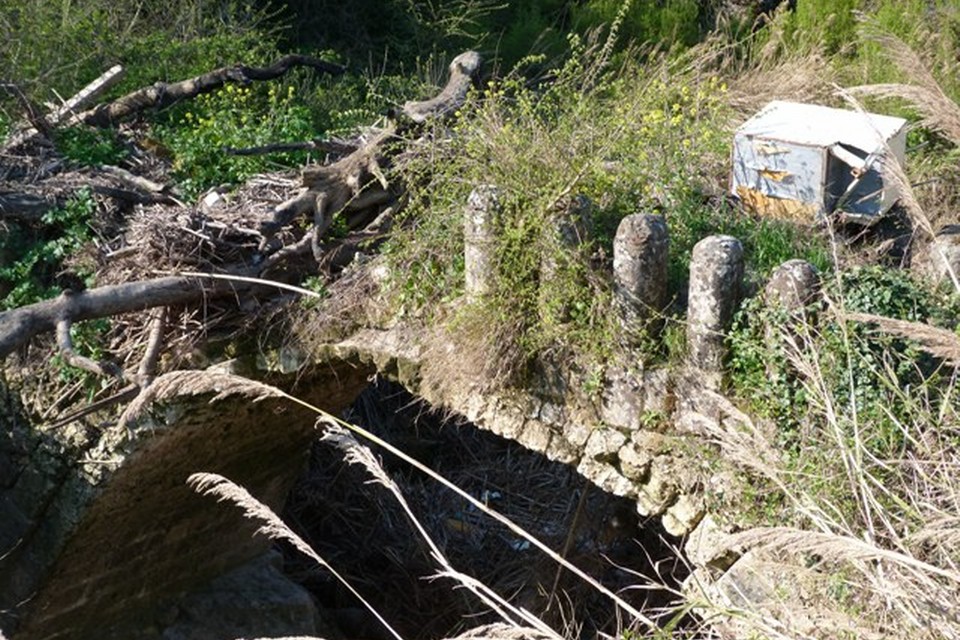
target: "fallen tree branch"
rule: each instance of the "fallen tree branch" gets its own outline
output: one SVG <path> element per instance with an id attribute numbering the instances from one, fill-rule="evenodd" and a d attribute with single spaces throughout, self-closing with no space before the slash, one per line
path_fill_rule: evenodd
<path id="1" fill-rule="evenodd" d="M 253 67 L 242 65 L 221 68 L 193 78 L 173 83 L 158 83 L 140 89 L 109 103 L 101 105 L 77 115 L 79 121 L 92 126 L 107 127 L 149 108 L 163 108 L 180 101 L 217 90 L 229 82 L 246 84 L 252 81 L 270 80 L 282 76 L 294 67 L 308 67 L 333 75 L 340 75 L 346 70 L 342 67 L 310 56 L 291 54 L 283 57 L 268 67 Z"/>
<path id="2" fill-rule="evenodd" d="M 317 151 L 337 155 L 345 155 L 353 152 L 357 149 L 356 145 L 341 141 L 317 139 L 312 141 L 277 143 L 260 146 L 243 148 L 237 148 L 227 147 L 223 149 L 225 154 L 235 156 L 251 156 L 293 151 Z"/>
<path id="3" fill-rule="evenodd" d="M 17 220 L 23 222 L 37 222 L 41 221 L 45 213 L 56 206 L 56 202 L 51 198 L 25 193 L 0 193 L 0 221 L 7 219 Z"/>
<path id="4" fill-rule="evenodd" d="M 465 102 L 467 94 L 479 71 L 482 60 L 480 54 L 474 51 L 467 51 L 454 58 L 449 67 L 450 76 L 446 85 L 440 94 L 427 101 L 409 101 L 403 105 L 402 112 L 415 123 L 422 123 L 429 119 L 446 115 L 453 112 Z"/>
<path id="5" fill-rule="evenodd" d="M 69 99 L 65 101 L 63 105 L 50 115 L 46 116 L 45 120 L 52 126 L 57 126 L 66 118 L 85 108 L 96 100 L 111 87 L 120 81 L 124 76 L 124 69 L 119 65 L 115 65 L 91 82 Z M 39 133 L 35 127 L 28 127 L 11 135 L 3 145 L 3 150 L 9 150 L 29 141 Z"/>
<path id="6" fill-rule="evenodd" d="M 301 174 L 305 190 L 274 208 L 272 219 L 261 222 L 260 230 L 264 238 L 261 247 L 268 247 L 272 235 L 304 214 L 314 219 L 315 231 L 312 239 L 317 261 L 321 260 L 323 234 L 336 216 L 344 212 L 386 204 L 395 197 L 385 176 L 391 159 L 397 152 L 408 129 L 416 129 L 427 120 L 448 115 L 463 104 L 480 68 L 481 58 L 477 52 L 467 51 L 454 58 L 449 67 L 450 76 L 444 89 L 435 97 L 427 101 L 407 102 L 401 110 L 406 119 L 385 129 L 347 156 L 328 165 L 308 167 Z M 358 227 L 376 215 L 375 211 L 371 217 L 361 216 L 357 218 Z"/>
<path id="7" fill-rule="evenodd" d="M 0 360 L 15 351 L 36 335 L 53 331 L 64 321 L 76 322 L 144 310 L 155 307 L 187 304 L 210 298 L 228 295 L 248 285 L 221 281 L 205 282 L 199 278 L 190 276 L 174 276 L 151 280 L 105 286 L 81 292 L 71 292 L 62 294 L 56 298 L 21 307 L 0 313 Z"/>

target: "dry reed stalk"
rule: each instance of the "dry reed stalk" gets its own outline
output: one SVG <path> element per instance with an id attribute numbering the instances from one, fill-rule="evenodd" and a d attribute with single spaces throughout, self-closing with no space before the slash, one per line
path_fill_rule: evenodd
<path id="1" fill-rule="evenodd" d="M 954 143 L 960 145 L 960 106 L 946 94 L 930 70 L 930 66 L 906 43 L 891 33 L 884 31 L 874 24 L 868 24 L 863 29 L 863 34 L 866 39 L 879 45 L 886 57 L 907 77 L 911 79 L 911 84 L 895 83 L 865 85 L 849 88 L 850 92 L 856 95 L 890 99 L 903 99 L 912 104 L 923 116 L 920 125 L 940 132 Z"/>
<path id="2" fill-rule="evenodd" d="M 326 569 L 357 598 L 396 640 L 404 640 L 379 613 L 373 606 L 369 604 L 355 588 L 282 521 L 270 508 L 260 502 L 242 487 L 217 474 L 207 473 L 195 473 L 190 475 L 187 481 L 191 488 L 200 494 L 216 497 L 218 502 L 229 501 L 242 509 L 246 518 L 262 523 L 256 532 L 273 540 L 285 540 L 302 553 Z"/>
<path id="3" fill-rule="evenodd" d="M 394 497 L 422 539 L 429 546 L 431 556 L 441 569 L 440 575 L 452 578 L 471 591 L 513 628 L 522 628 L 516 619 L 522 620 L 552 640 L 562 640 L 562 636 L 553 631 L 550 627 L 527 611 L 516 608 L 481 581 L 455 570 L 453 566 L 413 512 L 402 492 L 377 461 L 370 449 L 360 444 L 352 434 L 335 423 L 328 423 L 321 439 L 332 443 L 344 452 L 344 458 L 348 463 L 361 466 L 373 477 L 373 482 L 386 488 Z"/>
<path id="4" fill-rule="evenodd" d="M 237 394 L 246 396 L 255 402 L 272 397 L 286 397 L 278 389 L 241 377 L 229 374 L 195 370 L 183 370 L 167 373 L 157 378 L 138 395 L 127 407 L 119 418 L 119 425 L 129 427 L 135 419 L 141 415 L 148 405 L 182 396 L 192 396 L 210 393 L 216 393 L 210 402 L 215 402 L 228 396 Z"/>
<path id="5" fill-rule="evenodd" d="M 601 583 L 551 549 L 547 545 L 511 520 L 419 461 L 364 428 L 349 423 L 319 408 L 277 388 L 236 375 L 196 371 L 170 373 L 160 377 L 144 392 L 144 398 L 135 400 L 124 414 L 131 420 L 153 399 L 168 399 L 181 393 L 192 394 L 218 391 L 217 398 L 233 393 L 245 393 L 256 400 L 269 397 L 282 397 L 317 414 L 322 424 L 335 424 L 379 446 L 444 486 L 478 510 L 495 520 L 579 577 L 597 592 L 607 597 L 617 606 L 650 630 L 656 630 L 659 625 Z M 271 511 L 250 496 L 244 507 L 249 506 L 251 514 L 265 522 L 263 532 L 293 536 L 299 542 L 294 545 L 310 557 L 329 567 L 310 547 L 285 526 Z M 193 474 L 190 482 L 200 490 L 217 495 L 224 499 L 242 498 L 247 492 L 224 478 L 210 474 Z"/>
<path id="6" fill-rule="evenodd" d="M 875 325 L 882 331 L 915 341 L 919 344 L 920 348 L 934 356 L 942 359 L 953 366 L 960 366 L 960 338 L 954 332 L 924 323 L 906 321 L 872 314 L 860 313 L 847 313 L 843 316 L 850 321 Z"/>

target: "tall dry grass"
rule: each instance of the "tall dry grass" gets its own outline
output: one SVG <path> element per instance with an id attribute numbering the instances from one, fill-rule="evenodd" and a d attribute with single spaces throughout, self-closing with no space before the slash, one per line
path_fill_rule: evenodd
<path id="1" fill-rule="evenodd" d="M 956 145 L 960 145 L 960 106 L 947 94 L 933 72 L 933 64 L 901 39 L 868 21 L 863 28 L 863 37 L 878 46 L 890 63 L 896 67 L 909 82 L 860 85 L 849 89 L 854 95 L 905 101 L 914 107 L 922 117 L 918 125 L 941 133 Z M 955 69 L 940 69 L 941 73 L 955 72 Z"/>
<path id="2" fill-rule="evenodd" d="M 228 374 L 210 374 L 203 372 L 177 373 L 162 375 L 155 383 L 162 392 L 149 394 L 156 399 L 171 398 L 180 390 L 191 395 L 204 392 L 239 393 L 255 398 L 282 396 L 313 411 L 319 416 L 317 425 L 325 427 L 324 437 L 342 449 L 348 462 L 360 465 L 368 471 L 374 482 L 381 484 L 396 498 L 426 545 L 437 566 L 438 576 L 452 579 L 454 583 L 471 591 L 513 628 L 532 630 L 540 637 L 559 638 L 565 637 L 529 612 L 513 605 L 506 598 L 478 580 L 454 568 L 417 518 L 397 486 L 385 472 L 369 449 L 359 443 L 355 436 L 377 445 L 448 488 L 474 508 L 495 520 L 585 582 L 593 589 L 607 597 L 615 606 L 624 628 L 642 628 L 651 633 L 657 633 L 659 628 L 656 622 L 520 526 L 411 456 L 363 428 L 350 424 L 272 386 Z M 246 517 L 261 523 L 258 533 L 276 540 L 283 540 L 327 570 L 364 604 L 389 633 L 400 640 L 400 636 L 380 614 L 356 591 L 354 587 L 267 507 L 258 501 L 243 488 L 216 474 L 194 473 L 187 482 L 199 493 L 233 503 L 243 510 Z M 132 416 L 151 398 L 145 396 Z"/>
<path id="3" fill-rule="evenodd" d="M 842 298 L 831 301 L 819 326 L 834 324 L 843 334 L 844 353 L 823 353 L 817 327 L 807 324 L 780 332 L 793 372 L 804 389 L 810 409 L 799 453 L 791 459 L 775 441 L 778 432 L 727 406 L 734 419 L 721 423 L 712 434 L 724 457 L 759 480 L 760 486 L 783 497 L 777 512 L 756 518 L 750 528 L 723 537 L 722 547 L 750 555 L 750 561 L 768 569 L 774 592 L 783 597 L 775 604 L 756 597 L 733 602 L 717 598 L 702 609 L 736 623 L 764 638 L 960 638 L 960 434 L 960 403 L 957 396 L 957 371 L 947 366 L 920 387 L 906 388 L 892 364 L 863 377 L 863 355 L 854 333 L 860 323 L 869 322 L 879 330 L 909 337 L 939 356 L 953 356 L 959 342 L 931 326 L 846 312 Z M 866 407 L 861 394 L 866 383 L 884 391 L 883 397 Z M 804 585 L 776 580 L 796 577 L 814 587 L 799 597 Z M 705 598 L 705 590 L 692 590 L 690 597 Z M 892 450 L 876 443 L 899 442 Z"/>

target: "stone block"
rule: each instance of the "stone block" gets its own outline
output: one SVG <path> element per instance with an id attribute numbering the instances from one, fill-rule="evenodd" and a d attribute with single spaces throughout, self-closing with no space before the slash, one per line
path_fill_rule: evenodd
<path id="1" fill-rule="evenodd" d="M 659 516 L 675 501 L 677 493 L 676 487 L 664 464 L 656 460 L 651 464 L 649 475 L 645 483 L 637 487 L 637 511 L 642 516 Z"/>
<path id="2" fill-rule="evenodd" d="M 586 442 L 583 454 L 585 458 L 606 460 L 616 456 L 621 447 L 623 447 L 627 440 L 626 436 L 614 429 L 608 428 L 598 428 L 593 430 Z"/>
<path id="3" fill-rule="evenodd" d="M 699 523 L 705 512 L 703 498 L 697 495 L 687 494 L 680 494 L 675 503 L 668 507 L 662 518 L 662 524 L 667 532 L 675 536 L 683 536 L 691 532 Z"/>
<path id="4" fill-rule="evenodd" d="M 632 372 L 627 368 L 617 366 L 608 371 L 601 409 L 601 416 L 605 424 L 615 427 L 631 430 L 639 429 L 641 425 L 641 419 L 644 409 L 644 389 L 642 372 Z"/>
<path id="5" fill-rule="evenodd" d="M 591 434 L 594 429 L 591 425 L 579 420 L 572 420 L 563 424 L 563 435 L 566 441 L 577 450 L 582 450 Z"/>
<path id="6" fill-rule="evenodd" d="M 544 454 L 548 451 L 550 443 L 553 437 L 553 432 L 549 426 L 539 421 L 531 420 L 526 422 L 522 430 L 517 438 L 518 442 L 529 450 Z"/>
<path id="7" fill-rule="evenodd" d="M 576 471 L 605 491 L 621 497 L 632 497 L 636 496 L 636 490 L 632 482 L 619 473 L 613 465 L 587 458 L 580 461 Z"/>

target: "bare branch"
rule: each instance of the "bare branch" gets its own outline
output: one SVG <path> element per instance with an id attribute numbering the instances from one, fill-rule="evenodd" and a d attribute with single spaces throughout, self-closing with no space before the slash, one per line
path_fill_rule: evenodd
<path id="1" fill-rule="evenodd" d="M 4 358 L 37 335 L 54 331 L 62 321 L 75 322 L 143 310 L 159 306 L 169 306 L 196 302 L 205 297 L 211 298 L 230 294 L 249 285 L 220 281 L 206 282 L 196 277 L 174 277 L 106 286 L 76 293 L 64 293 L 56 298 L 21 307 L 0 313 L 0 359 Z"/>
<path id="2" fill-rule="evenodd" d="M 151 312 L 150 329 L 146 350 L 137 372 L 137 381 L 142 388 L 148 386 L 156 376 L 159 356 L 163 346 L 168 312 L 166 307 L 156 308 Z"/>
<path id="3" fill-rule="evenodd" d="M 282 76 L 294 67 L 310 67 L 329 74 L 338 75 L 344 72 L 343 67 L 310 56 L 291 54 L 283 57 L 268 67 L 252 67 L 241 65 L 221 68 L 193 78 L 170 84 L 159 82 L 149 87 L 145 87 L 109 103 L 98 106 L 79 115 L 77 120 L 93 126 L 107 127 L 149 108 L 164 108 L 180 101 L 217 90 L 229 82 L 242 83 L 269 80 Z"/>

